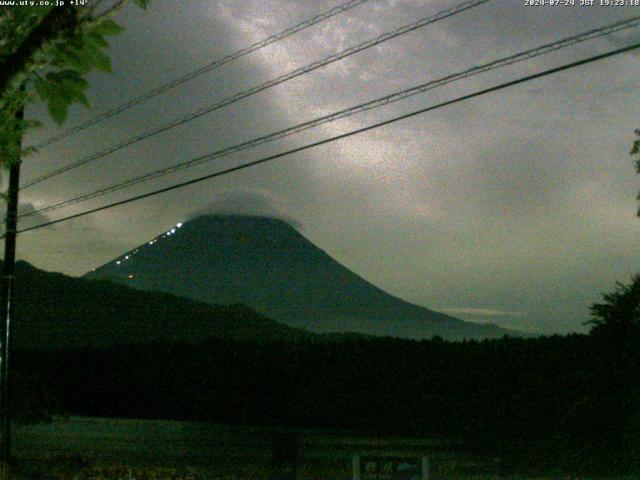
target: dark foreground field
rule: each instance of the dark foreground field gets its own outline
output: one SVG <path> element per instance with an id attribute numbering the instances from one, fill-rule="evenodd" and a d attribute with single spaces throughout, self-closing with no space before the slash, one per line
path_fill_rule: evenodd
<path id="1" fill-rule="evenodd" d="M 54 478 L 119 478 L 154 479 L 167 478 L 181 479 L 212 478 L 247 479 L 270 478 L 276 466 L 274 460 L 274 446 L 278 440 L 292 432 L 277 428 L 231 427 L 204 423 L 71 417 L 54 419 L 52 423 L 18 426 L 14 433 L 14 453 L 22 470 L 49 474 Z M 454 443 L 430 439 L 386 439 L 310 430 L 298 430 L 298 479 L 334 479 L 351 478 L 353 455 L 414 456 L 426 456 L 446 469 L 452 469 Z"/>
<path id="2" fill-rule="evenodd" d="M 60 421 L 19 428 L 14 450 L 31 459 L 72 456 L 95 465 L 208 465 L 229 473 L 269 468 L 277 438 L 289 427 L 299 433 L 299 468 L 334 472 L 323 478 L 349 478 L 349 458 L 366 446 L 425 454 L 432 459 L 432 478 L 452 478 L 456 475 L 491 474 L 528 479 L 556 474 L 557 479 L 577 474 L 582 478 L 634 475 L 640 468 L 640 392 L 637 342 L 622 342 L 607 337 L 573 335 L 569 336 L 453 343 L 436 338 L 419 342 L 388 338 L 349 338 L 319 342 L 279 342 L 206 341 L 199 345 L 154 343 L 97 350 L 15 352 L 13 364 L 19 366 L 14 377 L 15 417 L 19 421 L 49 420 L 52 414 L 89 418 L 133 418 L 141 420 Z"/>
<path id="3" fill-rule="evenodd" d="M 274 478 L 274 444 L 286 431 L 276 428 L 231 427 L 204 423 L 71 417 L 54 419 L 51 423 L 20 426 L 14 430 L 15 479 L 106 479 L 138 480 L 269 479 Z M 483 457 L 464 450 L 458 442 L 433 439 L 379 438 L 361 436 L 340 432 L 298 430 L 298 480 L 352 479 L 353 454 L 368 456 L 423 456 L 428 458 L 431 480 L 446 479 L 496 479 L 535 478 L 543 480 L 572 478 L 563 473 L 551 471 L 545 475 L 518 476 L 502 472 L 501 459 Z M 602 478 L 633 479 L 632 475 Z"/>

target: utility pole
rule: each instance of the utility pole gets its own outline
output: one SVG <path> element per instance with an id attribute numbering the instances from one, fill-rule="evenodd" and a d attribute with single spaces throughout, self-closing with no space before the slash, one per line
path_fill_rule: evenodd
<path id="1" fill-rule="evenodd" d="M 9 464 L 11 457 L 10 441 L 11 437 L 11 415 L 9 397 L 10 390 L 9 377 L 9 364 L 11 323 L 13 318 L 14 271 L 15 261 L 19 180 L 21 159 L 18 153 L 18 158 L 10 159 L 8 196 L 7 201 L 7 210 L 5 222 L 5 250 L 2 274 L 2 287 L 0 301 L 0 330 L 1 334 L 0 343 L 0 406 L 2 437 L 0 447 L 0 480 L 9 479 Z M 21 108 L 17 115 L 18 119 L 22 120 L 24 112 Z M 21 144 L 21 138 L 17 141 Z"/>

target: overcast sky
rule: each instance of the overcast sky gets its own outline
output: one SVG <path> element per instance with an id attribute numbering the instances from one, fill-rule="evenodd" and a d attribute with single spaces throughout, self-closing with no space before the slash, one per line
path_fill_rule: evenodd
<path id="1" fill-rule="evenodd" d="M 640 55 L 626 54 L 468 101 L 218 179 L 20 236 L 18 256 L 41 268 L 78 276 L 203 210 L 279 215 L 292 219 L 305 236 L 356 273 L 403 299 L 463 318 L 543 333 L 585 331 L 590 305 L 640 269 L 640 220 L 635 217 L 640 182 L 629 154 L 635 128 L 640 127 L 638 86 Z M 23 208 L 38 207 L 337 110 L 464 69 L 640 13 L 640 8 L 602 7 L 526 7 L 523 0 L 495 0 L 296 79 L 22 192 Z M 113 75 L 92 74 L 89 96 L 94 109 L 73 108 L 67 128 L 139 94 L 343 2 L 339 0 L 155 0 L 147 12 L 129 6 L 116 17 L 127 29 L 112 41 Z M 459 3 L 445 0 L 373 0 L 188 83 L 171 92 L 58 143 L 24 161 L 24 181 L 138 133 L 335 52 Z M 90 202 L 50 214 L 55 218 L 342 132 L 639 40 L 639 29 L 561 50 L 534 60 L 467 79 L 396 104 Z M 61 130 L 46 119 L 45 126 L 27 139 L 31 145 Z M 47 119 L 42 105 L 28 110 L 30 118 Z"/>

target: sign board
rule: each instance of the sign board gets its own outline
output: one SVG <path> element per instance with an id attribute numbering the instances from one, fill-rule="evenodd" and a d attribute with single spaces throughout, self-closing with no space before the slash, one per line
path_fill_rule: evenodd
<path id="1" fill-rule="evenodd" d="M 428 461 L 427 457 L 375 456 L 367 456 L 353 455 L 353 480 L 429 480 Z"/>

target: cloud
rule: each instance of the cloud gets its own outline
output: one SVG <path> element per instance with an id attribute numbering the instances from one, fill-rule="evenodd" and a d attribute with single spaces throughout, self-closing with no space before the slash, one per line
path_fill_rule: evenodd
<path id="1" fill-rule="evenodd" d="M 29 215 L 18 219 L 18 229 L 29 228 L 29 227 L 39 225 L 51 221 L 48 216 L 38 213 L 33 213 L 36 209 L 35 205 L 30 202 L 19 202 L 18 211 L 20 215 L 30 214 Z M 0 219 L 2 220 L 3 232 L 4 230 L 4 223 L 6 216 L 6 204 L 3 200 L 0 204 Z"/>
<path id="2" fill-rule="evenodd" d="M 492 324 L 511 329 L 532 334 L 540 334 L 540 327 L 530 324 L 529 312 L 505 310 L 496 308 L 468 307 L 447 307 L 443 308 L 435 308 L 434 310 L 471 322 L 482 324 Z"/>
<path id="3" fill-rule="evenodd" d="M 216 198 L 211 204 L 204 208 L 198 210 L 189 217 L 191 219 L 206 215 L 224 214 L 229 215 L 239 215 L 260 216 L 278 219 L 284 221 L 300 231 L 303 227 L 302 223 L 295 219 L 280 212 L 276 206 L 277 202 L 276 198 L 265 191 L 251 190 L 253 191 L 241 191 L 236 190 L 216 193 Z"/>
<path id="4" fill-rule="evenodd" d="M 502 317 L 507 316 L 511 317 L 518 316 L 523 316 L 527 314 L 525 312 L 509 311 L 497 309 L 468 307 L 449 307 L 445 308 L 435 308 L 435 310 L 454 316 L 467 317 L 484 318 L 486 319 L 494 317 Z"/>
<path id="5" fill-rule="evenodd" d="M 299 228 L 302 220 L 307 237 L 357 273 L 396 295 L 424 306 L 448 305 L 452 315 L 514 324 L 548 332 L 580 330 L 591 302 L 600 300 L 602 292 L 640 268 L 636 254 L 639 223 L 634 216 L 637 182 L 628 153 L 637 122 L 637 80 L 640 68 L 629 54 L 469 101 L 254 168 L 21 236 L 18 249 L 34 265 L 77 275 L 108 260 L 192 215 L 219 213 L 262 215 L 280 218 Z M 193 121 L 25 192 L 26 209 L 62 200 L 299 123 L 309 119 L 634 15 L 634 8 L 527 9 L 514 2 L 492 2 L 355 55 Z M 113 39 L 111 50 L 115 74 L 90 76 L 92 111 L 74 107 L 69 126 L 327 9 L 341 2 L 332 0 L 301 2 L 297 0 L 190 0 L 188 10 L 179 2 L 155 2 L 145 14 L 123 11 L 120 18 L 127 31 Z M 192 81 L 145 104 L 33 155 L 24 165 L 25 180 L 215 102 L 291 70 L 455 4 L 456 0 L 438 2 L 377 0 L 344 13 Z M 135 194 L 272 154 L 490 86 L 635 41 L 637 34 L 623 32 L 469 79 L 267 145 L 139 186 Z M 44 105 L 30 105 L 29 118 L 48 118 Z M 54 133 L 50 123 L 30 138 L 32 144 Z M 505 308 L 454 307 L 458 305 L 499 305 Z"/>

